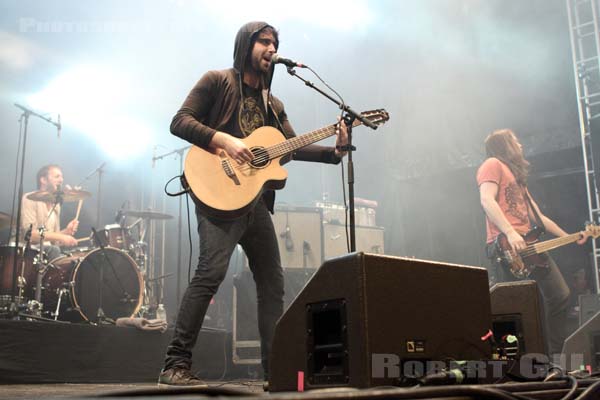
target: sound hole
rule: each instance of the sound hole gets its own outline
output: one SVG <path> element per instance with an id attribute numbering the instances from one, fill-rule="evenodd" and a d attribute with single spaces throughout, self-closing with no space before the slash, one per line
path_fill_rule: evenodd
<path id="1" fill-rule="evenodd" d="M 269 165 L 270 159 L 267 150 L 263 147 L 254 147 L 250 149 L 254 156 L 254 159 L 249 163 L 255 168 L 263 168 Z"/>

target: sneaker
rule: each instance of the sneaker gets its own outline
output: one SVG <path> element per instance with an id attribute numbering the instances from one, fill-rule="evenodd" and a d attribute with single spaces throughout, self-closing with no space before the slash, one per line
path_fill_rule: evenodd
<path id="1" fill-rule="evenodd" d="M 176 367 L 165 370 L 162 370 L 159 376 L 158 383 L 158 387 L 208 387 L 208 385 L 203 381 L 197 378 L 189 369 Z"/>

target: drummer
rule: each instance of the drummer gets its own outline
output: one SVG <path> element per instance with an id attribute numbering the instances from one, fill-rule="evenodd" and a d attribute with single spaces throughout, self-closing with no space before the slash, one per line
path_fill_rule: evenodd
<path id="1" fill-rule="evenodd" d="M 24 236 L 31 225 L 32 227 L 31 244 L 40 244 L 40 227 L 44 226 L 44 250 L 49 261 L 61 255 L 61 247 L 71 247 L 76 246 L 78 242 L 73 236 L 77 230 L 80 221 L 75 219 L 70 221 L 64 229 L 60 230 L 60 217 L 61 205 L 57 204 L 53 211 L 54 202 L 50 201 L 35 201 L 28 198 L 28 195 L 35 192 L 25 193 L 22 201 L 21 228 Z M 37 187 L 39 191 L 53 193 L 62 188 L 63 182 L 63 175 L 60 166 L 52 164 L 42 167 L 37 173 Z"/>

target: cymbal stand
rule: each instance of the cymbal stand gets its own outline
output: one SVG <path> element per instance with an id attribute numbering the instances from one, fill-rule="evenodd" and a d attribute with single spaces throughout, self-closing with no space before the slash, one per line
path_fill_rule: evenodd
<path id="1" fill-rule="evenodd" d="M 98 177 L 97 202 L 96 226 L 100 226 L 101 200 L 102 202 L 102 176 L 104 172 L 104 162 L 102 165 L 97 168 Z"/>
<path id="2" fill-rule="evenodd" d="M 41 115 L 21 105 L 15 103 L 14 105 L 23 111 L 19 120 L 23 127 L 22 134 L 22 145 L 21 149 L 17 149 L 17 154 L 21 153 L 21 160 L 20 171 L 17 171 L 19 178 L 19 183 L 16 196 L 17 196 L 17 207 L 15 233 L 15 251 L 18 251 L 21 232 L 21 219 L 24 175 L 27 143 L 27 134 L 29 117 L 34 116 L 52 124 L 58 128 L 59 132 L 61 127 L 60 122 L 55 122 L 51 119 Z M 9 312 L 14 315 L 17 315 L 19 307 L 18 300 L 17 282 L 18 262 L 16 255 L 16 253 L 13 261 L 12 290 L 12 298 Z"/>
<path id="3" fill-rule="evenodd" d="M 40 237 L 39 249 L 40 259 L 40 265 L 38 268 L 36 280 L 35 299 L 37 302 L 41 302 L 41 285 L 42 277 L 45 271 L 50 260 L 46 259 L 46 256 L 44 250 L 44 242 L 46 230 L 46 225 L 52 215 L 55 211 L 58 205 L 62 205 L 64 193 L 59 185 L 56 190 L 55 195 L 55 199 L 52 207 L 49 211 L 45 219 L 43 224 L 38 228 L 38 232 Z"/>
<path id="4" fill-rule="evenodd" d="M 102 176 L 104 172 L 104 168 L 106 164 L 106 161 L 103 161 L 100 165 L 91 172 L 80 181 L 75 187 L 82 187 L 83 184 L 90 179 L 93 175 L 98 174 L 97 193 L 96 216 L 96 226 L 100 226 L 101 201 L 102 189 Z"/>
<path id="5" fill-rule="evenodd" d="M 181 267 L 182 247 L 181 249 L 182 235 L 182 197 L 179 195 L 178 202 L 178 216 L 177 241 L 178 245 L 177 252 L 177 261 L 176 302 L 178 308 L 181 300 L 181 278 L 182 274 Z M 179 158 L 179 174 L 183 176 L 183 155 L 185 151 L 192 147 L 191 144 L 171 151 L 164 154 L 152 157 L 152 161 L 160 160 L 170 155 L 177 154 Z"/>
<path id="6" fill-rule="evenodd" d="M 25 273 L 26 258 L 26 254 L 30 247 L 31 236 L 33 227 L 33 224 L 30 224 L 28 229 L 25 234 L 25 246 L 23 250 L 22 258 L 21 263 L 21 271 L 17 279 L 18 293 L 18 297 L 19 301 L 24 298 L 24 293 L 23 293 L 26 283 L 24 275 Z M 15 248 L 15 259 L 18 255 L 18 248 Z"/>
<path id="7" fill-rule="evenodd" d="M 147 228 L 150 223 L 149 219 L 138 218 L 138 219 L 131 227 L 135 226 L 139 224 L 138 229 L 138 240 L 135 246 L 139 249 L 141 257 L 137 260 L 142 263 L 141 269 L 144 274 L 148 272 L 147 270 L 148 264 L 148 256 L 147 252 L 145 239 Z"/>
<path id="8" fill-rule="evenodd" d="M 104 264 L 100 264 L 98 269 L 99 269 L 98 303 L 97 318 L 96 323 L 100 324 L 105 323 L 114 323 L 115 321 L 105 315 L 102 307 L 103 305 L 103 296 L 104 274 Z M 123 299 L 129 299 L 131 296 L 126 290 L 121 283 L 119 279 L 114 266 L 107 254 L 105 248 L 104 243 L 100 239 L 96 230 L 93 226 L 91 229 L 95 241 L 99 244 L 101 252 L 105 260 L 109 265 L 116 280 L 118 282 L 123 293 Z"/>

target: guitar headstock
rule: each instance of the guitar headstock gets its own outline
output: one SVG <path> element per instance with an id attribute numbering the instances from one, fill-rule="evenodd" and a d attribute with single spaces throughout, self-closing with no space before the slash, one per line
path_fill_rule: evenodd
<path id="1" fill-rule="evenodd" d="M 595 239 L 599 237 L 600 237 L 600 226 L 599 226 L 595 224 L 589 223 L 587 224 L 586 224 L 584 232 L 589 233 L 590 236 Z"/>
<path id="2" fill-rule="evenodd" d="M 383 124 L 389 120 L 389 113 L 384 109 L 377 109 L 375 110 L 365 111 L 361 113 L 361 116 L 376 125 L 379 125 Z M 362 122 L 357 119 L 353 122 L 353 127 L 360 125 Z"/>

